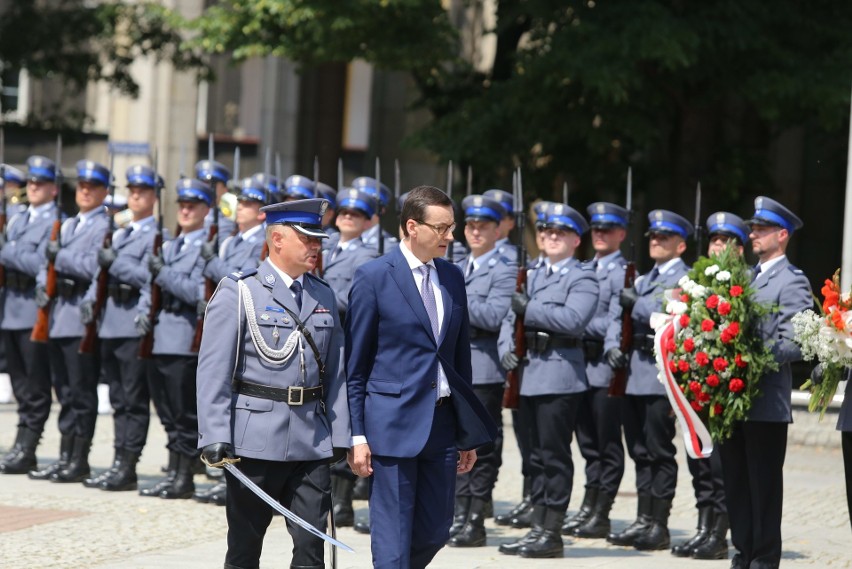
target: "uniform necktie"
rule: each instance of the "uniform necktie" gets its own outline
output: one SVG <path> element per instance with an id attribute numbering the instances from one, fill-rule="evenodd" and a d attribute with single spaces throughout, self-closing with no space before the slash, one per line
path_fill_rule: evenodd
<path id="1" fill-rule="evenodd" d="M 421 265 L 419 269 L 423 277 L 421 289 L 421 295 L 431 326 L 434 336 L 437 342 L 439 334 L 437 307 L 434 291 L 431 285 L 430 276 L 430 265 Z"/>
<path id="2" fill-rule="evenodd" d="M 552 265 L 551 265 L 547 267 L 546 273 L 546 277 L 550 277 L 553 273 L 554 272 L 553 267 Z"/>
<path id="3" fill-rule="evenodd" d="M 468 277 L 471 275 L 474 270 L 474 265 L 473 261 L 469 261 L 467 267 L 466 271 L 465 276 Z"/>
<path id="4" fill-rule="evenodd" d="M 182 251 L 184 243 L 184 238 L 183 236 L 179 236 L 175 241 L 175 246 L 174 248 L 175 254 L 178 254 Z"/>
<path id="5" fill-rule="evenodd" d="M 762 268 L 760 264 L 757 264 L 754 268 L 753 274 L 752 277 L 752 282 L 754 282 L 762 272 Z"/>
<path id="6" fill-rule="evenodd" d="M 334 249 L 330 257 L 329 262 L 330 262 L 334 261 L 337 256 L 342 252 L 342 247 L 339 245 L 334 248 Z"/>
<path id="7" fill-rule="evenodd" d="M 293 292 L 295 301 L 298 308 L 301 312 L 302 304 L 302 286 L 300 282 L 294 280 L 290 287 L 291 291 Z"/>
<path id="8" fill-rule="evenodd" d="M 653 283 L 654 282 L 659 278 L 660 274 L 660 273 L 657 267 L 654 267 L 651 272 L 649 276 L 649 282 Z"/>

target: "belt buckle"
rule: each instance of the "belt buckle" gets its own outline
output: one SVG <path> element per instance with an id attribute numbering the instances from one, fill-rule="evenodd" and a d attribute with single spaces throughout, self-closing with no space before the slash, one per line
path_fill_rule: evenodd
<path id="1" fill-rule="evenodd" d="M 304 401 L 304 387 L 292 387 L 292 386 L 288 388 L 288 396 L 287 401 L 288 405 L 295 406 L 299 406 L 303 405 Z M 298 392 L 298 399 L 294 399 L 293 394 Z"/>

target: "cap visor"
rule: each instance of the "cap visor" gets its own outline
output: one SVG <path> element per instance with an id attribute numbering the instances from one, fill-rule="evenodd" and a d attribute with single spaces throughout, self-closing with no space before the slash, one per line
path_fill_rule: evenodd
<path id="1" fill-rule="evenodd" d="M 328 238 L 328 234 L 321 229 L 312 229 L 299 225 L 289 225 L 294 229 L 307 236 L 312 237 L 323 239 Z"/>

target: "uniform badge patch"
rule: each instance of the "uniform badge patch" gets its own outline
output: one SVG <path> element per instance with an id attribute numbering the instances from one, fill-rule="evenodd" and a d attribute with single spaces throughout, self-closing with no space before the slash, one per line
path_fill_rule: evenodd
<path id="1" fill-rule="evenodd" d="M 271 274 L 267 274 L 264 278 L 265 282 L 271 286 L 275 284 L 275 277 Z"/>
<path id="2" fill-rule="evenodd" d="M 267 321 L 270 318 L 268 314 L 264 313 L 260 316 L 261 320 Z"/>

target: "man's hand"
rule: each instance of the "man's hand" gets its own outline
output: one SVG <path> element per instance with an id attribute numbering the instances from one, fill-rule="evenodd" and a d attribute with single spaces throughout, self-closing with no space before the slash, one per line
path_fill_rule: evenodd
<path id="1" fill-rule="evenodd" d="M 48 295 L 44 286 L 37 286 L 35 289 L 35 303 L 38 308 L 42 308 L 46 306 L 50 303 L 50 298 Z"/>
<path id="2" fill-rule="evenodd" d="M 137 334 L 141 337 L 145 336 L 151 329 L 151 323 L 147 314 L 142 313 L 138 313 L 134 320 L 135 327 Z"/>
<path id="3" fill-rule="evenodd" d="M 218 236 L 216 236 L 211 240 L 207 241 L 203 243 L 200 249 L 200 255 L 205 261 L 209 261 L 216 256 L 216 247 Z"/>
<path id="4" fill-rule="evenodd" d="M 459 451 L 459 459 L 457 465 L 457 474 L 463 474 L 471 471 L 477 459 L 476 449 L 472 450 L 464 451 Z"/>
<path id="5" fill-rule="evenodd" d="M 199 299 L 196 306 L 197 318 L 203 318 L 205 317 L 208 301 L 203 299 Z"/>
<path id="6" fill-rule="evenodd" d="M 526 292 L 526 288 L 524 287 L 521 292 L 517 292 L 513 293 L 511 304 L 512 311 L 520 317 L 523 317 L 530 299 Z"/>
<path id="7" fill-rule="evenodd" d="M 156 278 L 159 273 L 164 266 L 165 265 L 162 253 L 155 255 L 151 255 L 149 258 L 149 269 L 151 273 L 153 278 Z"/>
<path id="8" fill-rule="evenodd" d="M 369 444 L 365 443 L 356 445 L 349 450 L 347 454 L 347 461 L 353 473 L 360 477 L 368 477 L 372 475 L 373 471 L 371 464 L 371 453 Z"/>
<path id="9" fill-rule="evenodd" d="M 82 302 L 79 306 L 81 324 L 87 325 L 93 320 L 94 314 L 94 302 L 89 300 Z"/>
<path id="10" fill-rule="evenodd" d="M 622 290 L 619 299 L 619 303 L 622 308 L 626 310 L 631 310 L 638 298 L 638 293 L 634 287 L 630 287 Z"/>
<path id="11" fill-rule="evenodd" d="M 60 245 L 58 240 L 56 241 L 49 241 L 47 245 L 46 252 L 46 257 L 49 262 L 54 262 L 58 253 L 60 249 Z"/>
<path id="12" fill-rule="evenodd" d="M 503 355 L 500 361 L 502 367 L 507 371 L 511 371 L 517 368 L 519 363 L 519 359 L 513 351 L 509 351 Z"/>
<path id="13" fill-rule="evenodd" d="M 225 458 L 234 458 L 232 445 L 229 443 L 220 442 L 218 443 L 213 443 L 204 447 L 201 454 L 202 461 L 209 466 L 217 468 L 222 468 L 224 463 L 223 462 Z"/>
<path id="14" fill-rule="evenodd" d="M 98 254 L 98 264 L 102 270 L 108 270 L 111 265 L 116 259 L 116 252 L 113 248 L 109 247 L 110 248 L 103 248 L 99 249 Z"/>

